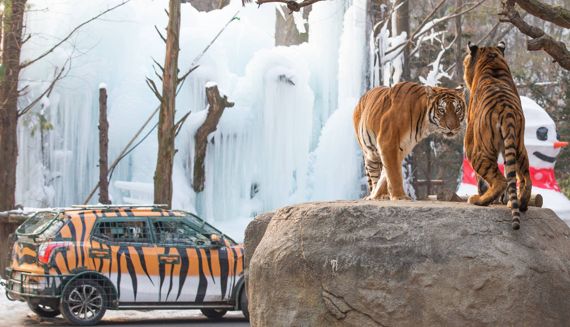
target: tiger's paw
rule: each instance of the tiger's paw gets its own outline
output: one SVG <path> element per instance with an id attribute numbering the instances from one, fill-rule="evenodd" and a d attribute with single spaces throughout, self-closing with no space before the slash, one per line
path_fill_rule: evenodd
<path id="1" fill-rule="evenodd" d="M 413 200 L 408 196 L 406 195 L 402 195 L 400 196 L 392 196 L 391 195 L 390 200 L 394 201 L 401 200 L 405 200 L 409 201 Z"/>
<path id="2" fill-rule="evenodd" d="M 477 206 L 482 206 L 484 205 L 480 199 L 480 196 L 478 195 L 473 195 L 469 197 L 467 202 L 470 204 L 479 205 Z"/>
<path id="3" fill-rule="evenodd" d="M 379 201 L 386 200 L 390 200 L 390 199 L 389 195 L 384 194 L 382 195 L 378 195 L 375 197 L 374 197 L 371 195 L 368 196 L 363 199 L 365 200 L 374 200 Z"/>

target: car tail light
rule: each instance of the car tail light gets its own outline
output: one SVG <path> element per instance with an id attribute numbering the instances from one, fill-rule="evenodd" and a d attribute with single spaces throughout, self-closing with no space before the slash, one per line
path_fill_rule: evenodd
<path id="1" fill-rule="evenodd" d="M 66 248 L 68 247 L 70 243 L 68 242 L 45 242 L 40 245 L 38 255 L 38 260 L 42 263 L 47 264 L 50 262 L 52 254 L 53 254 L 56 249 L 62 248 Z"/>

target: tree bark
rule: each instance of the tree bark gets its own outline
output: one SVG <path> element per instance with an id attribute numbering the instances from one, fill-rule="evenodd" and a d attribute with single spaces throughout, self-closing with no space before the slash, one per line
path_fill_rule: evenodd
<path id="1" fill-rule="evenodd" d="M 401 5 L 397 11 L 396 20 L 397 30 L 397 34 L 404 32 L 406 32 L 406 37 L 410 36 L 409 3 L 410 0 L 398 0 L 395 6 Z M 410 46 L 406 44 L 403 54 L 403 66 L 402 79 L 405 81 L 411 81 L 410 62 Z"/>
<path id="2" fill-rule="evenodd" d="M 99 92 L 99 168 L 99 203 L 104 204 L 110 204 L 108 188 L 109 185 L 107 175 L 108 177 L 108 132 L 109 126 L 107 118 L 107 91 L 105 87 L 100 87 Z"/>
<path id="3" fill-rule="evenodd" d="M 566 28 L 570 28 L 570 10 L 566 9 L 561 6 L 552 6 L 541 2 L 536 0 L 515 0 L 518 5 L 523 9 L 534 16 L 553 23 L 559 26 Z"/>
<path id="4" fill-rule="evenodd" d="M 0 185 L 2 194 L 0 197 L 0 211 L 9 210 L 15 208 L 16 174 L 16 170 L 18 153 L 17 134 L 18 110 L 17 104 L 18 98 L 18 85 L 20 69 L 20 57 L 22 38 L 22 30 L 24 13 L 26 5 L 26 0 L 6 0 L 4 3 L 5 7 L 4 16 L 3 36 L 2 77 L 0 81 L 0 152 L 2 156 L 0 160 Z"/>
<path id="5" fill-rule="evenodd" d="M 205 168 L 204 166 L 208 140 L 208 135 L 215 131 L 216 131 L 218 123 L 225 109 L 234 106 L 234 103 L 228 101 L 226 96 L 221 97 L 217 85 L 206 87 L 206 94 L 209 105 L 207 116 L 204 122 L 197 131 L 195 135 L 195 153 L 193 175 L 193 189 L 197 192 L 203 191 L 205 179 Z"/>
<path id="6" fill-rule="evenodd" d="M 549 54 L 559 65 L 567 70 L 570 70 L 570 53 L 563 42 L 557 41 L 547 34 L 540 28 L 527 24 L 514 7 L 515 0 L 508 0 L 503 3 L 503 9 L 500 15 L 504 17 L 500 21 L 509 22 L 515 26 L 522 33 L 532 38 L 533 39 L 527 41 L 527 49 L 531 51 L 543 50 Z"/>
<path id="7" fill-rule="evenodd" d="M 457 37 L 456 44 L 455 56 L 456 68 L 456 74 L 455 79 L 457 83 L 462 84 L 464 83 L 463 78 L 463 60 L 464 50 L 462 44 L 462 15 L 460 15 L 455 18 L 455 32 Z M 462 8 L 463 4 L 463 0 L 456 0 L 456 8 Z"/>
<path id="8" fill-rule="evenodd" d="M 154 204 L 165 204 L 170 208 L 172 204 L 172 194 L 173 190 L 172 179 L 173 162 L 175 151 L 175 102 L 178 79 L 178 65 L 179 43 L 180 21 L 180 0 L 169 0 L 169 20 L 167 29 L 166 46 L 166 51 L 162 84 L 161 109 L 160 107 L 158 130 L 158 151 L 156 168 L 154 178 Z"/>

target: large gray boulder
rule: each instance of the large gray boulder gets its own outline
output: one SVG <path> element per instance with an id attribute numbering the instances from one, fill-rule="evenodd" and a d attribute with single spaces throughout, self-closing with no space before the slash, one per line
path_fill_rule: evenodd
<path id="1" fill-rule="evenodd" d="M 267 228 L 256 228 L 263 236 L 259 244 L 247 243 L 253 232 L 246 236 L 246 253 L 251 253 L 248 270 L 249 279 L 248 290 L 251 326 L 570 326 L 570 228 L 550 210 L 531 208 L 522 217 L 521 230 L 512 231 L 510 211 L 505 207 L 478 207 L 466 204 L 437 202 L 345 201 L 324 203 L 309 203 L 280 209 L 263 221 Z"/>

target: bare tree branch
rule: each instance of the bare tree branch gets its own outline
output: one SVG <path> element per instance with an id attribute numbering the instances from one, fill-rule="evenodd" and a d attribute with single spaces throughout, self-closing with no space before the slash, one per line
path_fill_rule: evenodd
<path id="1" fill-rule="evenodd" d="M 20 68 L 23 69 L 45 57 L 52 52 L 62 44 L 68 40 L 72 35 L 84 26 L 91 22 L 112 11 L 124 5 L 131 0 L 125 0 L 120 3 L 103 11 L 97 15 L 87 20 L 74 28 L 70 33 L 57 43 L 49 49 L 34 59 L 28 60 L 20 64 Z"/>
<path id="2" fill-rule="evenodd" d="M 162 39 L 165 44 L 166 42 L 166 38 L 164 36 L 157 27 L 156 24 L 154 27 L 157 33 L 161 39 Z"/>
<path id="3" fill-rule="evenodd" d="M 503 1 L 503 9 L 500 15 L 502 16 L 501 21 L 504 22 L 509 22 L 515 26 L 524 34 L 532 38 L 533 39 L 527 41 L 527 50 L 532 51 L 543 50 L 549 54 L 558 64 L 567 70 L 570 70 L 570 53 L 563 42 L 557 41 L 547 34 L 540 28 L 527 24 L 514 7 L 516 1 L 512 0 Z"/>
<path id="4" fill-rule="evenodd" d="M 441 0 L 432 11 L 422 22 L 410 36 L 407 41 L 403 42 L 395 47 L 386 52 L 386 55 L 390 54 L 395 51 L 399 51 L 396 56 L 400 54 L 406 46 L 412 44 L 421 36 L 429 31 L 429 29 L 424 27 L 429 24 L 427 23 L 433 22 L 431 27 L 434 27 L 448 20 L 464 14 L 469 12 L 473 10 L 482 4 L 487 0 L 481 0 L 469 8 L 464 10 L 442 18 L 430 21 L 432 17 L 433 17 L 446 1 L 447 0 Z"/>
<path id="5" fill-rule="evenodd" d="M 25 107 L 24 108 L 19 110 L 18 113 L 18 117 L 20 117 L 24 115 L 32 109 L 41 99 L 52 91 L 56 83 L 64 77 L 63 74 L 65 70 L 65 65 L 69 62 L 69 58 L 59 71 L 56 67 L 54 74 L 54 78 L 47 88 L 37 97 L 29 104 Z"/>
<path id="6" fill-rule="evenodd" d="M 151 90 L 160 102 L 161 100 L 162 102 L 162 96 L 159 91 L 154 81 L 151 79 L 147 77 L 146 77 L 145 81 Z"/>
<path id="7" fill-rule="evenodd" d="M 175 131 L 175 136 L 177 136 L 181 130 L 181 129 L 183 125 L 184 124 L 191 113 L 191 111 L 188 111 L 185 115 L 176 122 L 174 127 L 176 132 Z"/>
<path id="8" fill-rule="evenodd" d="M 566 28 L 570 28 L 570 11 L 561 6 L 552 6 L 541 2 L 537 0 L 515 0 L 516 3 L 523 9 L 534 16 L 553 23 L 559 26 Z"/>

